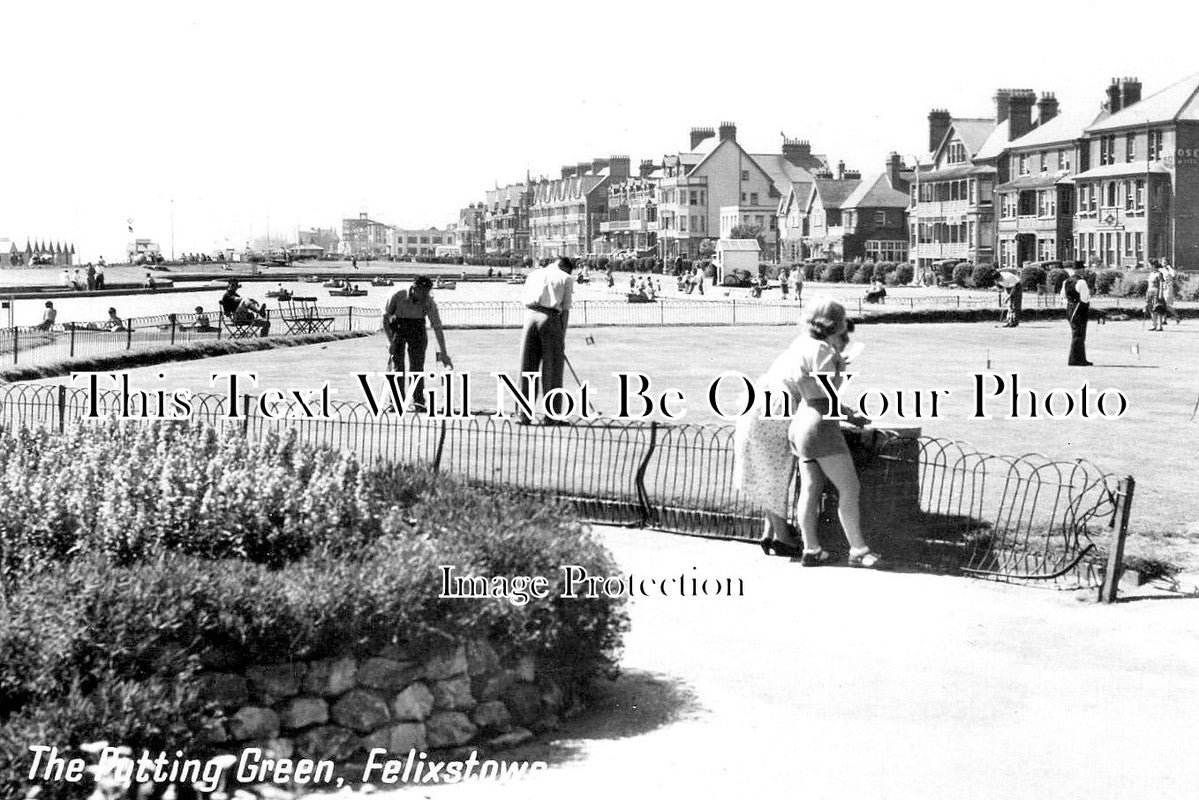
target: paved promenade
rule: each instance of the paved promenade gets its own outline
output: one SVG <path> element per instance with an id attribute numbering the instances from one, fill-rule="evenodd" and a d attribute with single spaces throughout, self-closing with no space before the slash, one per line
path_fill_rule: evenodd
<path id="1" fill-rule="evenodd" d="M 482 783 L 382 792 L 374 797 L 489 798 L 629 797 L 750 798 L 1064 798 L 1192 797 L 1199 765 L 1195 736 L 1199 702 L 1199 601 L 1144 587 L 1138 598 L 1107 608 L 1075 595 L 954 578 L 827 568 L 805 570 L 782 558 L 765 559 L 755 547 L 640 531 L 604 529 L 603 534 L 626 574 L 653 577 L 690 573 L 744 578 L 744 598 L 638 598 L 632 601 L 623 677 L 611 687 L 599 713 L 567 723 L 551 742 L 504 754 L 506 759 L 547 759 L 550 771 L 511 785 Z"/>

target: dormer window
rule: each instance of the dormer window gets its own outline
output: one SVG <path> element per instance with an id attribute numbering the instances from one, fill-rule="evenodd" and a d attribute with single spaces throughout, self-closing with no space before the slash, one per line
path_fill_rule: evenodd
<path id="1" fill-rule="evenodd" d="M 965 147 L 961 142 L 955 141 L 950 143 L 947 152 L 947 162 L 953 164 L 964 163 L 967 159 Z"/>

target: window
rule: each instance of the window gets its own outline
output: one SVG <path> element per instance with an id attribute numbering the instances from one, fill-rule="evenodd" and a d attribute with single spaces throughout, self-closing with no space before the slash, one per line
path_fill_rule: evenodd
<path id="1" fill-rule="evenodd" d="M 1107 188 L 1106 207 L 1113 207 L 1117 206 L 1117 185 L 1115 181 L 1108 181 Z"/>
<path id="2" fill-rule="evenodd" d="M 756 193 L 751 193 L 750 198 L 750 204 L 755 206 L 759 204 L 759 194 L 755 192 Z"/>
<path id="3" fill-rule="evenodd" d="M 874 216 L 874 224 L 880 226 L 885 226 L 887 223 L 887 214 L 885 210 L 876 210 Z"/>
<path id="4" fill-rule="evenodd" d="M 975 193 L 976 186 L 975 181 L 972 180 L 968 182 L 969 190 L 969 201 L 971 204 L 975 204 L 976 192 Z"/>
<path id="5" fill-rule="evenodd" d="M 741 194 L 740 192 L 740 201 L 742 204 L 746 203 L 746 193 L 742 192 Z"/>
<path id="6" fill-rule="evenodd" d="M 1019 169 L 1019 175 L 1027 175 L 1029 172 L 1029 158 L 1027 154 L 1023 154 L 1020 156 Z"/>
<path id="7" fill-rule="evenodd" d="M 1123 181 L 1123 191 L 1125 203 L 1125 210 L 1130 211 L 1133 209 L 1135 201 L 1135 196 L 1132 190 L 1132 185 L 1130 181 Z"/>
<path id="8" fill-rule="evenodd" d="M 1144 234 L 1141 232 L 1135 232 L 1135 257 L 1139 262 L 1143 262 L 1144 260 L 1143 238 Z"/>
<path id="9" fill-rule="evenodd" d="M 689 193 L 690 201 L 691 206 L 697 205 L 698 195 L 697 191 L 692 191 Z"/>
<path id="10" fill-rule="evenodd" d="M 1115 164 L 1115 134 L 1101 137 L 1099 141 L 1100 147 L 1100 166 Z"/>
<path id="11" fill-rule="evenodd" d="M 1138 211 L 1144 211 L 1145 205 L 1145 183 L 1144 179 L 1138 179 L 1135 184 L 1135 206 Z"/>
<path id="12" fill-rule="evenodd" d="M 1040 171 L 1042 174 L 1047 173 L 1048 169 L 1048 157 L 1047 153 L 1043 152 L 1040 155 Z"/>
<path id="13" fill-rule="evenodd" d="M 1161 159 L 1163 144 L 1163 131 L 1159 130 L 1154 130 L 1149 132 L 1148 145 L 1148 158 L 1155 161 Z"/>
<path id="14" fill-rule="evenodd" d="M 1134 161 L 1135 155 L 1135 133 L 1126 133 L 1125 142 L 1125 161 L 1130 162 Z"/>
<path id="15" fill-rule="evenodd" d="M 1057 151 L 1057 170 L 1067 170 L 1066 151 L 1063 149 Z"/>
<path id="16" fill-rule="evenodd" d="M 950 144 L 947 150 L 947 162 L 951 164 L 963 163 L 967 160 L 966 151 L 964 145 L 960 142 L 955 141 Z"/>
<path id="17" fill-rule="evenodd" d="M 749 172 L 746 170 L 742 170 L 741 173 L 741 180 L 744 181 L 748 181 L 749 179 Z"/>

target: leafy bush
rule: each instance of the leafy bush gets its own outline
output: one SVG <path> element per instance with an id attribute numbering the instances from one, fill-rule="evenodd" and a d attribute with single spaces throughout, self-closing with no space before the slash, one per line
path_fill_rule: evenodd
<path id="1" fill-rule="evenodd" d="M 1049 291 L 1053 294 L 1061 292 L 1062 286 L 1069 274 L 1065 269 L 1059 268 L 1054 268 L 1048 272 L 1047 278 Z"/>
<path id="2" fill-rule="evenodd" d="M 886 276 L 895 270 L 899 265 L 893 262 L 879 262 L 874 264 L 873 277 L 875 280 L 884 281 Z"/>
<path id="3" fill-rule="evenodd" d="M 817 279 L 818 269 L 823 266 L 822 264 L 812 263 L 807 263 L 802 266 L 804 274 L 804 281 L 812 281 Z"/>
<path id="4" fill-rule="evenodd" d="M 953 283 L 959 286 L 965 287 L 970 285 L 970 280 L 973 274 L 974 266 L 964 261 L 953 266 L 951 277 Z"/>
<path id="5" fill-rule="evenodd" d="M 546 575 L 556 582 L 561 564 L 578 564 L 594 575 L 616 574 L 605 549 L 564 506 L 501 489 L 473 486 L 417 469 L 397 467 L 364 468 L 354 456 L 301 444 L 290 431 L 253 444 L 235 433 L 221 437 L 210 427 L 164 423 L 123 425 L 107 423 L 56 434 L 22 431 L 0 438 L 0 538 L 7 612 L 0 643 L 0 795 L 7 795 L 5 759 L 26 758 L 30 741 L 58 742 L 70 746 L 100 738 L 155 750 L 178 748 L 207 721 L 189 693 L 187 678 L 199 665 L 220 662 L 223 669 L 351 652 L 371 652 L 395 640 L 418 651 L 450 638 L 485 636 L 510 642 L 514 650 L 532 653 L 567 685 L 612 666 L 626 619 L 619 601 L 563 602 L 554 594 L 519 607 L 505 600 L 439 600 L 440 565 L 451 565 L 470 575 Z"/>
<path id="6" fill-rule="evenodd" d="M 841 263 L 829 263 L 821 267 L 818 279 L 823 282 L 843 282 L 845 279 L 845 265 Z"/>
<path id="7" fill-rule="evenodd" d="M 1024 267 L 1021 271 L 1021 282 L 1024 289 L 1030 291 L 1035 291 L 1040 287 L 1046 285 L 1047 275 L 1046 271 L 1043 267 L 1029 265 Z"/>
<path id="8" fill-rule="evenodd" d="M 998 270 L 991 264 L 978 264 L 974 268 L 971 274 L 969 285 L 975 288 L 984 289 L 990 288 L 994 286 L 998 277 Z"/>
<path id="9" fill-rule="evenodd" d="M 859 284 L 869 284 L 874 278 L 875 268 L 875 264 L 864 264 L 857 267 L 852 276 L 852 282 Z"/>
<path id="10" fill-rule="evenodd" d="M 1095 283 L 1095 287 L 1098 294 L 1103 295 L 1109 295 L 1116 286 L 1122 279 L 1123 275 L 1122 271 L 1113 269 L 1099 271 Z"/>
<path id="11" fill-rule="evenodd" d="M 898 285 L 905 285 L 911 282 L 914 276 L 914 267 L 910 264 L 900 264 L 892 271 L 886 274 L 884 281 L 887 285 L 895 286 Z"/>

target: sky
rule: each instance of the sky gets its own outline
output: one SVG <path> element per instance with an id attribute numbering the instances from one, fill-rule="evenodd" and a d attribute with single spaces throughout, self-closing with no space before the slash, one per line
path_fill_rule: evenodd
<path id="1" fill-rule="evenodd" d="M 1199 70 L 1193 35 L 1199 15 L 1192 7 L 1101 2 L 1072 6 L 1014 0 L 999 5 L 922 2 L 844 5 L 760 2 L 751 6 L 694 2 L 338 2 L 138 3 L 113 1 L 101 3 L 9 3 L 0 15 L 5 31 L 5 145 L 0 151 L 0 238 L 73 240 L 80 260 L 117 259 L 132 236 L 157 240 L 165 254 L 242 247 L 251 239 L 312 227 L 333 227 L 361 212 L 398 227 L 445 226 L 489 188 L 538 174 L 557 175 L 562 165 L 620 153 L 636 161 L 686 149 L 689 128 L 735 121 L 739 140 L 752 152 L 778 152 L 781 134 L 811 140 L 814 151 L 866 172 L 881 170 L 888 153 L 923 154 L 927 149 L 927 113 L 938 106 L 957 116 L 991 116 L 996 87 L 1055 91 L 1061 104 L 1099 105 L 1111 77 L 1138 76 L 1147 95 Z"/>

